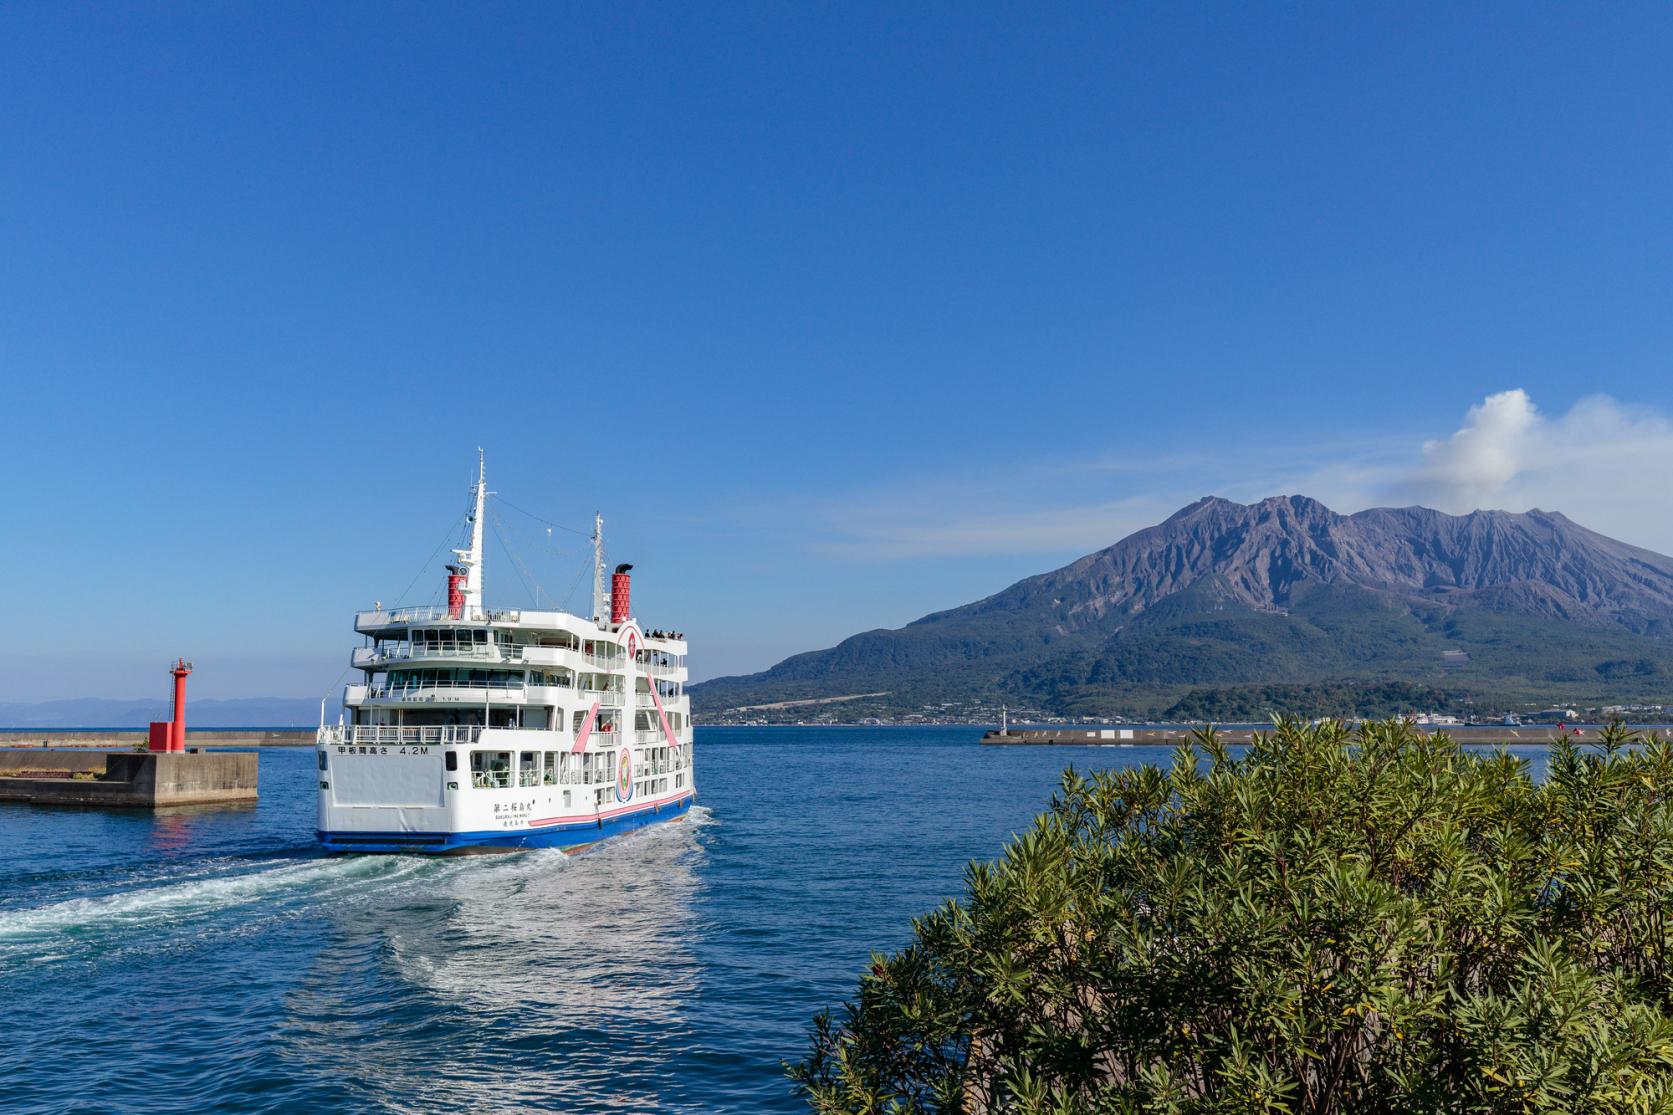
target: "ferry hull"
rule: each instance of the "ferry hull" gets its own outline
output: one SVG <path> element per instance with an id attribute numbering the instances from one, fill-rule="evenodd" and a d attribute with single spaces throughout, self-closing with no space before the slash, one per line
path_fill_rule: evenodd
<path id="1" fill-rule="evenodd" d="M 656 823 L 678 820 L 688 815 L 695 799 L 695 793 L 596 820 L 566 821 L 520 828 L 466 832 L 421 832 L 317 831 L 317 836 L 324 850 L 333 853 L 464 854 L 556 847 L 575 852 L 588 845 Z"/>

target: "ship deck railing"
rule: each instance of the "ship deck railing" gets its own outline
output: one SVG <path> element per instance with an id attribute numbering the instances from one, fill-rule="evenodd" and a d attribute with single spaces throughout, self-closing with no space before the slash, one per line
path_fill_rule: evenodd
<path id="1" fill-rule="evenodd" d="M 403 643 L 389 648 L 358 647 L 352 651 L 351 666 L 360 669 L 376 668 L 412 660 L 447 660 L 454 659 L 493 663 L 522 664 L 566 670 L 573 669 L 557 655 L 580 653 L 571 648 L 516 644 L 460 644 L 448 646 L 426 645 L 411 646 Z"/>
<path id="2" fill-rule="evenodd" d="M 625 695 L 625 689 L 619 685 L 613 685 L 596 681 L 584 681 L 579 686 L 580 690 L 584 692 L 604 694 Z"/>
<path id="3" fill-rule="evenodd" d="M 451 619 L 466 623 L 497 622 L 521 622 L 525 609 L 470 609 L 455 617 L 447 605 L 421 605 L 356 613 L 355 624 L 357 629 L 429 622 Z M 530 616 L 570 615 L 570 613 L 546 611 L 530 611 Z"/>
<path id="4" fill-rule="evenodd" d="M 510 681 L 461 680 L 440 679 L 407 685 L 386 685 L 373 688 L 368 687 L 365 699 L 403 699 L 434 690 L 454 690 L 463 689 L 509 691 L 521 691 L 527 688 L 522 680 Z"/>
<path id="5" fill-rule="evenodd" d="M 449 645 L 410 645 L 404 643 L 386 648 L 359 647 L 354 649 L 351 664 L 358 668 L 376 664 L 423 658 L 453 658 L 496 661 L 510 661 L 515 659 L 514 648 L 490 644 L 464 643 Z"/>
<path id="6" fill-rule="evenodd" d="M 477 741 L 483 729 L 478 725 L 442 725 L 420 726 L 376 725 L 336 725 L 320 729 L 318 738 L 321 745 L 367 745 L 396 746 L 469 744 Z"/>

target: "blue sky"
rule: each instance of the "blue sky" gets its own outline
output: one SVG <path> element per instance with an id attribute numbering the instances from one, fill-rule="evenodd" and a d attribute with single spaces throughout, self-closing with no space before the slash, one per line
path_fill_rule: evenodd
<path id="1" fill-rule="evenodd" d="M 1652 5 L 1128 6 L 39 4 L 0 7 L 0 320 L 9 599 L 0 701 L 161 693 L 165 659 L 195 657 L 201 696 L 318 695 L 346 664 L 354 608 L 435 594 L 440 566 L 419 570 L 461 512 L 476 445 L 486 448 L 493 486 L 515 505 L 581 528 L 603 511 L 614 559 L 636 563 L 641 617 L 691 634 L 697 675 L 739 671 L 980 596 L 1105 544 L 1201 495 L 1316 494 L 1339 509 L 1420 499 L 1449 508 L 1549 506 L 1629 540 L 1673 551 L 1672 412 L 1673 84 L 1665 67 L 1673 10 Z M 563 598 L 585 559 L 580 541 L 501 508 L 505 530 L 547 595 Z M 529 595 L 497 548 L 488 571 L 490 599 L 517 604 Z"/>

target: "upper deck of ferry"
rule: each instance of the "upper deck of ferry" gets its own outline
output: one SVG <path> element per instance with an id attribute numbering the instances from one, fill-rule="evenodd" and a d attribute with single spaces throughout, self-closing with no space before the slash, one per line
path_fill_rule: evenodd
<path id="1" fill-rule="evenodd" d="M 356 613 L 355 628 L 371 642 L 352 651 L 351 666 L 364 670 L 380 670 L 411 662 L 441 664 L 456 662 L 475 664 L 488 663 L 614 673 L 625 668 L 626 649 L 617 637 L 621 624 L 603 627 L 565 612 L 524 610 L 482 610 L 475 617 L 440 607 L 423 606 Z M 686 643 L 682 635 L 654 630 L 639 632 L 635 669 L 643 676 L 677 682 L 686 680 Z"/>
<path id="2" fill-rule="evenodd" d="M 437 626 L 495 628 L 511 631 L 544 632 L 568 632 L 580 638 L 597 639 L 599 628 L 590 620 L 567 612 L 525 609 L 467 609 L 455 614 L 449 607 L 441 605 L 417 606 L 356 612 L 354 626 L 357 632 L 379 640 L 401 639 L 411 629 Z M 688 649 L 683 634 L 654 630 L 640 632 L 646 646 L 670 654 L 685 655 Z"/>
<path id="3" fill-rule="evenodd" d="M 354 627 L 366 642 L 352 650 L 350 666 L 365 677 L 345 687 L 344 706 L 352 721 L 344 727 L 456 725 L 471 717 L 496 726 L 539 727 L 586 736 L 608 734 L 603 726 L 625 720 L 633 730 L 653 731 L 653 718 L 682 731 L 689 727 L 685 638 L 681 633 L 641 627 L 631 616 L 631 564 L 618 565 L 605 593 L 601 517 L 595 516 L 593 539 L 593 619 L 557 609 L 487 607 L 482 588 L 485 475 L 480 461 L 465 545 L 454 549 L 455 560 L 447 564 L 447 602 L 388 608 L 381 605 L 355 614 Z"/>

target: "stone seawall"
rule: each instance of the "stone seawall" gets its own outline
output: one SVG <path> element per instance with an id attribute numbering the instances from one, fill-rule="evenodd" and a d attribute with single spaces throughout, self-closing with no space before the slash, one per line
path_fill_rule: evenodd
<path id="1" fill-rule="evenodd" d="M 0 802 L 130 808 L 151 808 L 212 803 L 253 802 L 258 797 L 259 755 L 254 752 L 178 752 L 156 753 L 28 749 L 0 751 Z"/>

